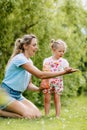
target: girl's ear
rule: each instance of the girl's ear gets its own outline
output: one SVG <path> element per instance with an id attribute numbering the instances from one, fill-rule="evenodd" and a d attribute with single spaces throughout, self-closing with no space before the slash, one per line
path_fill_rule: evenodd
<path id="1" fill-rule="evenodd" d="M 52 51 L 55 52 L 56 48 L 52 48 Z"/>

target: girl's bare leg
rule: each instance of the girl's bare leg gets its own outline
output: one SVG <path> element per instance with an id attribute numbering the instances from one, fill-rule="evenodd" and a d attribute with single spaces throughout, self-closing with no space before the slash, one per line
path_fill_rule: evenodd
<path id="1" fill-rule="evenodd" d="M 56 117 L 59 117 L 60 115 L 61 104 L 60 103 L 60 95 L 59 95 L 56 93 L 54 93 L 54 100 L 56 112 Z"/>
<path id="2" fill-rule="evenodd" d="M 49 93 L 45 93 L 44 96 L 44 103 L 45 115 L 48 115 L 50 110 L 50 104 L 51 94 Z"/>

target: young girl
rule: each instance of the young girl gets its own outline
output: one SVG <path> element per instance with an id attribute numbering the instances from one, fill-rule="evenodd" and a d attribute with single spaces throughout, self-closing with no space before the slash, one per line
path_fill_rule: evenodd
<path id="1" fill-rule="evenodd" d="M 44 101 L 45 115 L 48 115 L 49 114 L 50 106 L 51 94 L 54 94 L 54 101 L 56 112 L 56 117 L 59 117 L 60 113 L 61 104 L 60 101 L 60 95 L 62 94 L 63 88 L 63 80 L 62 76 L 57 76 L 59 77 L 49 78 L 51 79 L 46 79 L 42 80 L 40 87 L 44 89 L 43 91 L 44 95 Z M 43 71 L 52 72 L 59 72 L 67 69 L 68 67 L 69 69 L 69 64 L 67 60 L 63 58 L 61 57 L 63 57 L 67 47 L 65 42 L 59 39 L 59 40 L 56 41 L 54 40 L 51 41 L 51 47 L 53 54 L 52 56 L 45 59 L 43 63 Z"/>
<path id="2" fill-rule="evenodd" d="M 67 68 L 69 69 L 58 72 L 44 72 L 40 70 L 36 67 L 34 66 L 32 61 L 31 58 L 36 52 L 38 48 L 37 45 L 37 39 L 35 35 L 29 34 L 31 35 L 27 34 L 29 35 L 25 35 L 21 38 L 17 39 L 15 43 L 14 50 L 10 59 L 7 65 L 4 78 L 2 82 L 1 87 L 4 89 L 8 96 L 8 100 L 2 104 L 1 102 L 0 107 L 0 116 L 9 117 L 24 118 L 28 118 L 28 119 L 41 117 L 41 113 L 39 109 L 30 101 L 23 96 L 22 94 L 26 89 L 31 90 L 37 91 L 40 89 L 32 83 L 31 80 L 32 75 L 34 75 L 39 78 L 43 79 L 50 78 L 57 76 L 66 74 L 75 71 L 75 70 L 71 68 Z"/>

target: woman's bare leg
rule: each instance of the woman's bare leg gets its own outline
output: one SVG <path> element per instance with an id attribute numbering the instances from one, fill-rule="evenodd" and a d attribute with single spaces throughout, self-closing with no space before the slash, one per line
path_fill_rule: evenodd
<path id="1" fill-rule="evenodd" d="M 21 101 L 19 101 L 15 100 L 15 101 L 8 105 L 8 108 L 7 106 L 6 110 L 11 112 L 14 113 L 15 113 L 23 117 L 23 118 L 27 118 L 31 119 L 32 118 L 39 117 L 37 113 L 35 115 L 35 112 L 38 112 L 36 110 L 40 111 L 39 110 L 35 108 L 38 108 L 32 103 L 26 99 L 25 99 Z"/>
<path id="2" fill-rule="evenodd" d="M 21 115 L 14 113 L 3 110 L 0 110 L 0 117 L 6 117 L 19 118 L 23 118 Z"/>
<path id="3" fill-rule="evenodd" d="M 61 104 L 60 103 L 60 95 L 59 95 L 56 93 L 54 93 L 54 100 L 56 112 L 56 117 L 59 117 L 60 115 Z"/>
<path id="4" fill-rule="evenodd" d="M 23 99 L 25 100 L 21 101 L 30 111 L 30 108 L 34 117 L 41 117 L 41 113 L 39 109 L 30 101 L 27 99 Z"/>
<path id="5" fill-rule="evenodd" d="M 45 93 L 44 96 L 44 103 L 45 115 L 48 115 L 50 110 L 50 104 L 51 94 L 49 93 Z"/>

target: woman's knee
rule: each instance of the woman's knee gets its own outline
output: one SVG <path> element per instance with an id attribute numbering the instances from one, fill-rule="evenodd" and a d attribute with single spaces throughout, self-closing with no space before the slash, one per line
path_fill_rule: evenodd
<path id="1" fill-rule="evenodd" d="M 29 113 L 25 112 L 21 113 L 21 116 L 24 118 L 28 118 L 30 116 Z"/>
<path id="2" fill-rule="evenodd" d="M 33 119 L 31 118 L 37 118 L 41 117 L 41 113 L 40 112 L 36 113 L 29 111 L 22 113 L 22 117 L 25 118 Z"/>

